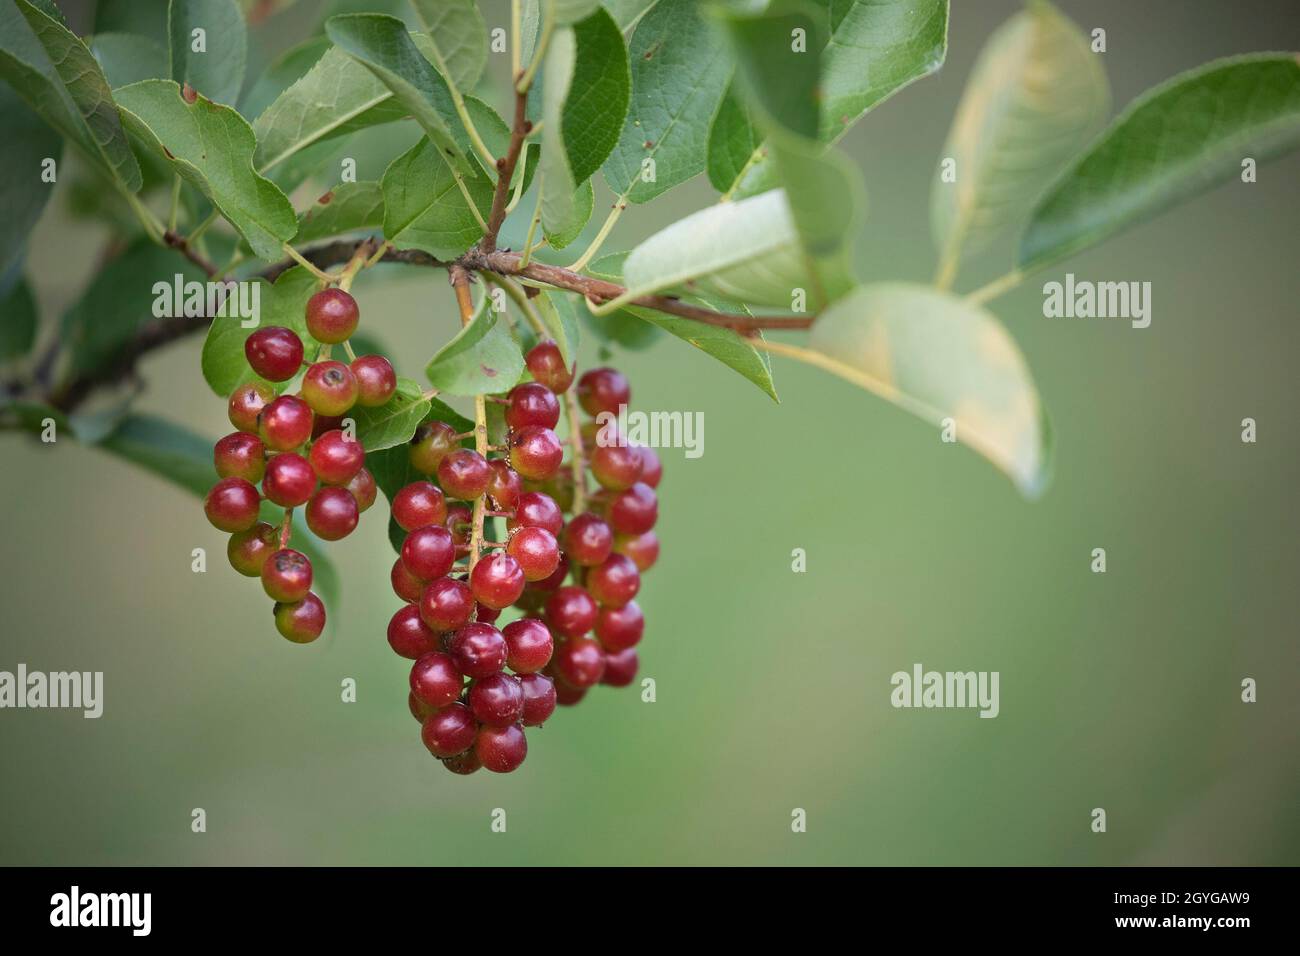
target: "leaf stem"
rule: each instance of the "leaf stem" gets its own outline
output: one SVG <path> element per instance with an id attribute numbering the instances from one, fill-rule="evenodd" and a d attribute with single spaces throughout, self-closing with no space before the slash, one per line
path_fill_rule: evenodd
<path id="1" fill-rule="evenodd" d="M 525 240 L 523 253 L 520 261 L 521 267 L 526 267 L 532 254 L 534 237 L 541 217 L 542 195 L 542 177 L 538 176 L 538 195 L 534 213 Z"/>
<path id="2" fill-rule="evenodd" d="M 522 33 L 520 0 L 511 0 L 511 76 L 519 76 L 522 67 L 521 60 L 522 53 L 521 48 Z"/>
<path id="3" fill-rule="evenodd" d="M 453 170 L 453 176 L 458 188 L 481 230 L 486 235 L 488 231 L 488 224 L 484 219 L 468 189 L 460 172 Z"/>
<path id="4" fill-rule="evenodd" d="M 167 231 L 172 232 L 176 231 L 177 220 L 179 209 L 179 202 L 182 184 L 182 180 L 179 174 L 175 174 L 173 180 L 168 219 Z"/>
<path id="5" fill-rule="evenodd" d="M 977 306 L 982 305 L 1002 295 L 1018 286 L 1026 278 L 1026 274 L 1019 269 L 1014 269 L 965 296 L 967 304 Z"/>
<path id="6" fill-rule="evenodd" d="M 591 243 L 578 260 L 568 267 L 571 271 L 578 272 L 582 271 L 602 246 L 627 205 L 621 196 L 614 204 L 610 213 Z"/>
<path id="7" fill-rule="evenodd" d="M 310 261 L 296 251 L 288 242 L 283 244 L 283 248 L 287 255 L 302 267 L 322 281 L 332 283 L 334 277 L 320 269 Z"/>
<path id="8" fill-rule="evenodd" d="M 542 3 L 543 17 L 539 38 L 530 63 L 527 69 L 517 82 L 515 88 L 518 94 L 526 96 L 531 85 L 534 77 L 543 60 L 556 25 L 556 20 L 553 3 Z"/>

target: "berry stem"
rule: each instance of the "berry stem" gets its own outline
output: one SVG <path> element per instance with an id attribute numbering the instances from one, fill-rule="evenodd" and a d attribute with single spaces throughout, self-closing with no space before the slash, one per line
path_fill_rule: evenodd
<path id="1" fill-rule="evenodd" d="M 290 542 L 292 531 L 292 524 L 293 508 L 286 508 L 284 512 L 279 533 L 279 545 L 280 549 L 286 548 Z"/>
<path id="2" fill-rule="evenodd" d="M 586 511 L 586 502 L 587 492 L 585 475 L 586 463 L 585 450 L 581 432 L 581 424 L 574 388 L 568 388 L 563 394 L 565 417 L 572 445 L 572 452 L 570 464 L 573 478 L 574 498 L 574 514 L 581 514 Z"/>
<path id="3" fill-rule="evenodd" d="M 333 281 L 333 277 L 329 274 L 320 269 L 314 264 L 296 251 L 293 247 L 286 242 L 283 246 L 285 253 L 298 264 L 321 280 L 328 283 Z"/>
<path id="4" fill-rule="evenodd" d="M 468 326 L 474 318 L 474 306 L 470 286 L 470 275 L 462 265 L 454 264 L 449 270 L 449 277 L 455 293 L 463 326 Z M 482 549 L 484 518 L 486 506 L 486 495 L 480 494 L 474 501 L 473 507 L 469 559 L 468 565 L 471 572 L 478 562 Z M 488 447 L 486 405 L 483 394 L 475 395 L 475 427 L 474 432 L 476 448 L 479 455 L 486 459 Z"/>
<path id="5" fill-rule="evenodd" d="M 979 306 L 998 297 L 1019 285 L 1025 277 L 1025 273 L 1018 269 L 1014 269 L 1001 277 L 990 282 L 965 296 L 968 304 Z"/>

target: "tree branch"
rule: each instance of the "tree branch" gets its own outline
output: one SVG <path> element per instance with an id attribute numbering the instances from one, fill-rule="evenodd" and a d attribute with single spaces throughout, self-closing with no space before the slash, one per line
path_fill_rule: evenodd
<path id="1" fill-rule="evenodd" d="M 492 253 L 496 248 L 497 236 L 506 216 L 511 181 L 520 156 L 525 138 L 531 129 L 531 123 L 526 119 L 527 87 L 521 92 L 516 92 L 514 113 L 509 144 L 506 155 L 497 160 L 497 179 L 485 235 L 479 246 L 485 253 Z"/>

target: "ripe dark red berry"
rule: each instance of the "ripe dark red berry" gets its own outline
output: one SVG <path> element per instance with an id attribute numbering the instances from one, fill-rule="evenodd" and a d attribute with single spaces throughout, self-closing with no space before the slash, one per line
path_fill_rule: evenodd
<path id="1" fill-rule="evenodd" d="M 346 489 L 334 486 L 327 486 L 322 488 L 312 496 L 305 509 L 307 525 L 311 531 L 326 541 L 338 540 L 350 534 L 356 528 L 359 518 L 359 509 L 355 500 Z"/>
<path id="2" fill-rule="evenodd" d="M 477 604 L 474 616 L 475 620 L 483 623 L 494 624 L 501 615 L 502 609 L 493 608 L 485 604 Z"/>
<path id="3" fill-rule="evenodd" d="M 616 535 L 615 539 L 614 550 L 631 558 L 640 571 L 644 572 L 650 569 L 657 561 L 660 548 L 657 536 L 654 531 L 648 531 L 643 534 L 634 536 L 624 535 Z"/>
<path id="4" fill-rule="evenodd" d="M 635 648 L 628 648 L 621 651 L 606 655 L 606 666 L 600 682 L 608 686 L 621 687 L 629 685 L 635 678 L 639 664 L 638 656 Z"/>
<path id="5" fill-rule="evenodd" d="M 470 573 L 470 585 L 475 598 L 481 603 L 493 608 L 501 609 L 513 604 L 522 594 L 526 582 L 524 573 L 516 559 L 506 553 L 495 552 L 482 557 Z"/>
<path id="6" fill-rule="evenodd" d="M 556 427 L 560 416 L 560 406 L 555 394 L 551 389 L 537 382 L 528 382 L 517 385 L 510 391 L 504 417 L 508 428 L 515 429 L 536 426 L 552 429 Z"/>
<path id="7" fill-rule="evenodd" d="M 336 429 L 326 432 L 315 439 L 309 453 L 309 461 L 316 475 L 322 483 L 330 485 L 347 485 L 361 470 L 365 461 L 365 452 L 361 443 L 351 438 L 345 432 Z"/>
<path id="8" fill-rule="evenodd" d="M 359 309 L 355 300 L 349 293 L 334 286 L 315 293 L 308 301 L 306 308 L 306 321 L 308 332 L 319 342 L 327 344 L 341 343 L 350 337 L 357 327 L 359 320 Z"/>
<path id="9" fill-rule="evenodd" d="M 539 671 L 548 664 L 553 652 L 553 641 L 550 632 L 542 622 L 534 618 L 521 618 L 505 626 L 502 632 L 508 647 L 507 666 L 517 674 L 527 674 Z"/>
<path id="10" fill-rule="evenodd" d="M 309 591 L 313 576 L 311 563 L 304 554 L 292 549 L 284 548 L 276 551 L 269 556 L 263 566 L 261 574 L 264 589 L 269 597 L 278 602 L 291 603 L 303 600 Z"/>
<path id="11" fill-rule="evenodd" d="M 390 362 L 381 356 L 375 355 L 367 355 L 356 358 L 351 364 L 351 370 L 358 385 L 357 403 L 364 407 L 376 407 L 386 404 L 395 392 L 397 385 L 396 374 Z"/>
<path id="12" fill-rule="evenodd" d="M 242 478 L 230 477 L 218 481 L 209 492 L 205 500 L 205 512 L 210 522 L 221 531 L 237 532 L 249 529 L 257 522 L 260 500 L 257 490 L 250 482 Z"/>
<path id="13" fill-rule="evenodd" d="M 344 418 L 343 416 L 330 416 L 314 414 L 312 437 L 313 440 L 328 432 L 341 428 Z"/>
<path id="14" fill-rule="evenodd" d="M 607 559 L 613 548 L 613 533 L 609 525 L 597 515 L 587 512 L 574 517 L 565 528 L 563 538 L 565 551 L 570 560 L 585 567 L 597 566 Z"/>
<path id="15" fill-rule="evenodd" d="M 523 691 L 516 677 L 499 672 L 473 682 L 469 691 L 467 701 L 474 718 L 488 726 L 501 727 L 516 723 L 522 718 L 524 705 Z"/>
<path id="16" fill-rule="evenodd" d="M 308 501 L 317 485 L 317 476 L 307 459 L 293 452 L 283 452 L 272 457 L 266 466 L 266 473 L 262 483 L 263 492 L 270 501 L 283 507 L 296 507 Z"/>
<path id="17" fill-rule="evenodd" d="M 616 491 L 621 491 L 631 487 L 642 477 L 643 461 L 638 449 L 623 445 L 598 446 L 590 452 L 590 466 L 593 474 L 602 487 Z"/>
<path id="18" fill-rule="evenodd" d="M 423 588 L 418 596 L 420 616 L 430 628 L 436 631 L 454 631 L 468 623 L 474 610 L 474 599 L 469 585 L 462 581 L 447 577 L 440 577 Z"/>
<path id="19" fill-rule="evenodd" d="M 469 750 L 449 758 L 444 758 L 440 761 L 444 767 L 450 771 L 459 775 L 468 775 L 482 769 L 482 764 L 472 746 Z"/>
<path id="20" fill-rule="evenodd" d="M 591 569 L 586 580 L 586 587 L 592 597 L 602 605 L 612 607 L 620 607 L 627 604 L 638 593 L 640 585 L 640 574 L 634 562 L 629 558 L 620 554 L 611 554 L 603 563 Z"/>
<path id="21" fill-rule="evenodd" d="M 408 708 L 415 719 L 422 724 L 435 710 L 429 707 L 417 698 L 413 692 L 408 692 Z"/>
<path id="22" fill-rule="evenodd" d="M 563 447 L 554 431 L 547 427 L 529 426 L 512 432 L 509 440 L 511 465 L 523 478 L 535 481 L 543 481 L 557 474 L 563 460 Z"/>
<path id="23" fill-rule="evenodd" d="M 309 440 L 313 425 L 313 416 L 310 407 L 302 400 L 294 396 L 279 396 L 263 408 L 258 418 L 258 433 L 269 448 L 278 451 L 293 451 Z"/>
<path id="24" fill-rule="evenodd" d="M 445 494 L 449 497 L 463 500 L 473 500 L 484 494 L 487 489 L 491 476 L 491 471 L 485 459 L 476 451 L 468 449 L 457 449 L 446 455 L 437 467 L 438 480 Z"/>
<path id="25" fill-rule="evenodd" d="M 249 577 L 258 577 L 267 558 L 278 546 L 278 530 L 266 522 L 257 522 L 250 529 L 232 534 L 227 547 L 227 556 L 232 567 L 240 574 Z"/>
<path id="26" fill-rule="evenodd" d="M 447 509 L 447 516 L 445 525 L 452 534 L 458 555 L 467 555 L 469 551 L 470 540 L 472 533 L 472 512 L 470 508 L 462 504 L 448 504 Z"/>
<path id="27" fill-rule="evenodd" d="M 525 735 L 521 727 L 516 724 L 505 727 L 482 727 L 479 731 L 475 744 L 475 752 L 483 767 L 491 771 L 501 773 L 511 772 L 519 767 L 527 756 L 527 745 Z"/>
<path id="28" fill-rule="evenodd" d="M 303 343 L 297 334 L 288 328 L 273 326 L 255 330 L 245 341 L 245 355 L 254 372 L 263 378 L 273 382 L 287 381 L 297 374 L 303 362 L 304 350 Z"/>
<path id="29" fill-rule="evenodd" d="M 228 404 L 228 416 L 231 423 L 237 430 L 256 434 L 258 430 L 258 417 L 265 406 L 274 400 L 275 392 L 265 383 L 247 383 L 240 386 L 231 394 Z"/>
<path id="30" fill-rule="evenodd" d="M 450 656 L 440 651 L 433 651 L 420 656 L 415 662 L 410 672 L 409 681 L 411 690 L 422 702 L 435 709 L 444 707 L 459 699 L 463 686 L 463 677 Z"/>
<path id="31" fill-rule="evenodd" d="M 273 612 L 276 627 L 280 634 L 292 642 L 301 644 L 313 642 L 322 633 L 326 618 L 325 608 L 320 599 L 313 593 L 308 592 L 301 600 L 289 603 L 279 602 L 274 605 Z"/>
<path id="32" fill-rule="evenodd" d="M 557 704 L 561 706 L 573 706 L 581 702 L 588 692 L 588 688 L 575 688 L 566 684 L 561 680 L 555 680 L 554 685 Z"/>
<path id="33" fill-rule="evenodd" d="M 521 723 L 525 726 L 538 726 L 544 723 L 554 712 L 557 703 L 555 682 L 549 677 L 539 673 L 530 673 L 521 676 L 519 680 L 524 699 L 523 712 Z"/>
<path id="34" fill-rule="evenodd" d="M 544 528 L 525 527 L 518 529 L 511 534 L 507 547 L 507 553 L 517 561 L 527 581 L 532 582 L 545 580 L 555 572 L 559 564 L 559 546 L 554 536 Z"/>
<path id="35" fill-rule="evenodd" d="M 217 441 L 214 447 L 214 466 L 220 478 L 236 477 L 241 478 L 255 484 L 261 480 L 265 472 L 265 446 L 257 436 L 249 433 L 237 431 L 226 436 Z"/>
<path id="36" fill-rule="evenodd" d="M 577 397 L 582 408 L 590 415 L 595 416 L 603 412 L 617 414 L 621 405 L 627 405 L 630 401 L 630 387 L 625 377 L 619 372 L 610 368 L 597 368 L 588 371 L 582 375 L 577 384 Z"/>
<path id="37" fill-rule="evenodd" d="M 629 601 L 626 605 L 619 607 L 604 607 L 600 609 L 594 626 L 596 635 L 607 652 L 615 653 L 634 646 L 641 640 L 644 629 L 644 617 L 636 601 Z"/>
<path id="38" fill-rule="evenodd" d="M 457 630 L 450 642 L 449 651 L 460 672 L 473 679 L 481 679 L 504 668 L 507 656 L 507 645 L 500 631 L 492 625 L 479 622 L 472 622 Z"/>
<path id="39" fill-rule="evenodd" d="M 656 452 L 647 446 L 637 446 L 637 450 L 642 463 L 641 481 L 653 488 L 658 488 L 662 475 L 662 464 Z"/>
<path id="40" fill-rule="evenodd" d="M 491 473 L 487 493 L 498 511 L 514 511 L 522 491 L 522 479 L 504 460 L 494 459 L 489 462 Z"/>
<path id="41" fill-rule="evenodd" d="M 425 526 L 412 531 L 404 541 L 401 552 L 402 559 L 408 570 L 419 579 L 429 581 L 447 574 L 454 564 L 455 550 L 451 533 L 441 526 Z"/>
<path id="42" fill-rule="evenodd" d="M 620 534 L 638 535 L 652 530 L 657 519 L 657 499 L 654 489 L 642 482 L 638 482 L 630 488 L 615 495 L 610 502 L 608 512 L 608 520 L 611 527 Z"/>
<path id="43" fill-rule="evenodd" d="M 562 585 L 569 571 L 569 559 L 561 553 L 555 572 L 547 578 L 533 583 L 529 586 L 528 590 L 540 592 L 552 592 Z"/>
<path id="44" fill-rule="evenodd" d="M 514 517 L 508 520 L 508 527 L 512 530 L 517 527 L 542 527 L 558 537 L 564 524 L 563 514 L 556 502 L 549 496 L 540 492 L 524 492 L 519 498 Z"/>
<path id="45" fill-rule="evenodd" d="M 430 482 L 418 481 L 404 486 L 394 495 L 391 506 L 391 513 L 398 526 L 408 532 L 429 525 L 443 525 L 447 517 L 447 508 L 442 491 Z"/>
<path id="46" fill-rule="evenodd" d="M 584 637 L 566 639 L 556 647 L 551 665 L 557 675 L 570 686 L 578 688 L 588 688 L 599 682 L 603 675 L 606 664 L 606 654 L 597 641 Z"/>
<path id="47" fill-rule="evenodd" d="M 408 602 L 419 602 L 425 589 L 425 584 L 408 571 L 399 556 L 394 562 L 390 574 L 390 580 L 394 591 L 397 596 Z"/>
<path id="48" fill-rule="evenodd" d="M 327 360 L 313 363 L 305 373 L 302 384 L 302 397 L 315 413 L 331 416 L 342 416 L 356 404 L 359 391 L 357 382 L 350 368 L 342 362 Z"/>
<path id="49" fill-rule="evenodd" d="M 421 619 L 418 608 L 411 603 L 400 608 L 390 620 L 387 630 L 387 637 L 390 647 L 400 656 L 414 661 L 425 654 L 438 649 L 439 645 L 438 637 Z"/>
<path id="50" fill-rule="evenodd" d="M 359 511 L 363 513 L 374 504 L 377 496 L 377 487 L 373 475 L 363 467 L 357 473 L 345 486 L 356 501 Z"/>
<path id="51" fill-rule="evenodd" d="M 525 360 L 530 373 L 535 380 L 556 393 L 564 393 L 573 382 L 573 371 L 565 365 L 561 351 L 555 341 L 547 340 L 537 344 L 528 353 Z"/>
<path id="52" fill-rule="evenodd" d="M 459 703 L 453 703 L 433 713 L 422 722 L 421 738 L 431 754 L 440 758 L 453 758 L 469 750 L 474 744 L 478 731 L 476 721 L 466 706 Z"/>
<path id="53" fill-rule="evenodd" d="M 444 422 L 435 421 L 420 425 L 409 443 L 409 459 L 412 467 L 423 474 L 430 475 L 436 473 L 440 464 L 447 454 L 460 447 L 456 430 Z"/>
<path id="54" fill-rule="evenodd" d="M 559 588 L 548 597 L 545 604 L 546 619 L 552 631 L 566 637 L 579 637 L 589 632 L 594 625 L 597 617 L 597 604 L 583 588 L 575 586 L 565 586 Z"/>

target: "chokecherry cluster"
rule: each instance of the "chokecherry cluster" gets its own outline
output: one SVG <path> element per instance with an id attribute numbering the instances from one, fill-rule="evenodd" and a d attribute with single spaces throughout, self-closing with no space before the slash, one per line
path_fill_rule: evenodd
<path id="1" fill-rule="evenodd" d="M 642 575 L 658 558 L 656 490 L 663 469 L 652 449 L 629 445 L 607 425 L 586 422 L 568 441 L 572 452 L 566 466 L 563 443 L 554 432 L 561 413 L 560 397 L 574 382 L 556 343 L 544 340 L 529 351 L 525 360 L 532 379 L 491 400 L 504 404 L 505 443 L 485 454 L 463 447 L 454 427 L 438 421 L 423 424 L 408 446 L 412 468 L 428 477 L 400 488 L 392 500 L 392 515 L 406 536 L 391 572 L 392 589 L 405 602 L 388 623 L 388 640 L 395 653 L 413 661 L 408 702 L 429 751 L 454 773 L 514 771 L 527 754 L 526 727 L 541 725 L 559 705 L 576 705 L 596 683 L 626 687 L 635 677 L 644 618 L 635 600 Z M 576 383 L 576 400 L 589 415 L 614 414 L 631 399 L 627 379 L 611 368 L 587 371 Z M 506 541 L 475 543 L 485 517 L 506 520 Z M 499 618 L 510 607 L 522 615 L 498 628 Z M 586 494 L 588 468 L 601 490 Z"/>
<path id="2" fill-rule="evenodd" d="M 264 591 L 274 602 L 274 621 L 279 632 L 290 641 L 308 644 L 321 634 L 325 621 L 325 606 L 312 590 L 313 568 L 306 555 L 290 547 L 293 510 L 303 506 L 307 528 L 328 542 L 348 536 L 377 497 L 376 481 L 365 467 L 365 449 L 342 425 L 342 417 L 356 406 L 383 406 L 398 386 L 393 366 L 383 356 L 365 355 L 346 363 L 329 358 L 331 347 L 348 341 L 359 323 L 359 307 L 349 291 L 331 286 L 312 295 L 306 306 L 306 329 L 318 345 L 315 362 L 304 362 L 304 342 L 294 330 L 278 326 L 260 328 L 247 337 L 244 354 L 259 379 L 238 386 L 228 400 L 229 419 L 236 431 L 220 439 L 214 446 L 214 463 L 219 479 L 207 495 L 204 508 L 211 524 L 230 535 L 227 552 L 230 563 L 242 575 L 261 578 Z M 279 528 L 259 519 L 263 499 L 284 508 L 284 521 Z M 289 382 L 302 374 L 298 394 L 278 394 L 269 383 Z"/>

